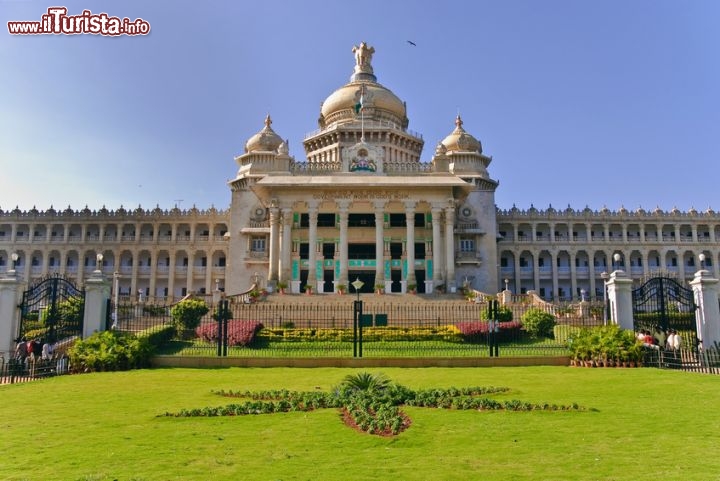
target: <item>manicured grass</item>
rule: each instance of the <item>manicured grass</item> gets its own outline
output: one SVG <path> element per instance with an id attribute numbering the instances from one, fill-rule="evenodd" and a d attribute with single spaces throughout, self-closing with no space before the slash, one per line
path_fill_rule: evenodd
<path id="1" fill-rule="evenodd" d="M 0 479 L 105 480 L 241 479 L 246 480 L 626 480 L 719 480 L 720 382 L 719 377 L 653 369 L 597 369 L 554 367 L 468 368 L 381 369 L 297 368 L 164 369 L 67 376 L 24 384 L 0 386 Z M 511 391 L 492 398 L 563 404 L 577 403 L 589 409 L 583 412 L 485 412 L 406 408 L 413 425 L 397 437 L 384 438 L 356 432 L 342 424 L 336 410 L 218 418 L 174 418 L 157 416 L 169 411 L 231 403 L 210 390 L 256 390 L 286 388 L 292 390 L 329 390 L 350 373 L 362 371 L 378 372 L 413 389 L 458 386 L 508 386 Z"/>

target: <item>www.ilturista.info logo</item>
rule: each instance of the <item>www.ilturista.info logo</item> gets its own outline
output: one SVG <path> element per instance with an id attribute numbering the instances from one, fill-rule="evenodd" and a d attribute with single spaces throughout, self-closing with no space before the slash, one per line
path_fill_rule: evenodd
<path id="1" fill-rule="evenodd" d="M 7 21 L 9 33 L 15 35 L 72 34 L 89 34 L 115 36 L 124 35 L 147 35 L 150 31 L 150 23 L 140 18 L 132 21 L 127 18 L 112 17 L 105 13 L 94 14 L 89 10 L 85 10 L 79 15 L 67 15 L 67 7 L 50 7 L 42 16 L 40 21 Z"/>

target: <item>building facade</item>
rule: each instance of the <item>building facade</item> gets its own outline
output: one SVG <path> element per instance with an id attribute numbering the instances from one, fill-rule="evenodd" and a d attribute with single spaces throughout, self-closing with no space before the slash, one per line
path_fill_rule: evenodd
<path id="1" fill-rule="evenodd" d="M 228 210 L 141 210 L 128 210 L 0 211 L 0 273 L 13 268 L 27 281 L 50 274 L 61 274 L 80 282 L 100 264 L 104 274 L 117 277 L 120 294 L 170 298 L 222 289 L 231 294 L 242 292 L 258 282 L 273 290 L 282 285 L 297 293 L 309 286 L 316 292 L 334 292 L 360 278 L 366 291 L 405 292 L 412 289 L 428 293 L 440 290 L 453 292 L 466 285 L 488 293 L 507 287 L 515 292 L 534 290 L 547 299 L 573 299 L 602 296 L 603 280 L 614 268 L 622 268 L 636 280 L 662 270 L 688 280 L 702 266 L 714 273 L 720 254 L 720 215 L 714 212 L 573 210 L 501 209 L 495 206 L 496 181 L 488 173 L 492 158 L 484 154 L 481 143 L 465 129 L 459 115 L 451 132 L 437 144 L 429 160 L 421 161 L 424 139 L 410 129 L 405 102 L 377 81 L 372 65 L 373 48 L 363 43 L 353 48 L 355 63 L 349 82 L 331 93 L 321 106 L 317 129 L 303 140 L 305 158 L 299 161 L 289 155 L 287 144 L 273 129 L 269 115 L 263 128 L 248 140 L 243 153 L 235 158 L 238 172 L 228 184 L 232 200 Z"/>

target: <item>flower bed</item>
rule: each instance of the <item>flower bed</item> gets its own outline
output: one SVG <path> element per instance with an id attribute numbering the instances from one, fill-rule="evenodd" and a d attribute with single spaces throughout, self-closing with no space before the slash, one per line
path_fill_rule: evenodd
<path id="1" fill-rule="evenodd" d="M 456 323 L 455 326 L 461 333 L 465 342 L 485 342 L 487 339 L 489 324 L 487 321 L 469 321 Z M 498 335 L 500 341 L 515 339 L 519 336 L 522 323 L 515 321 L 498 322 Z"/>
<path id="2" fill-rule="evenodd" d="M 263 324 L 258 321 L 236 320 L 230 320 L 228 323 L 228 345 L 233 346 L 249 346 L 255 341 L 257 333 L 263 328 Z M 218 342 L 218 326 L 215 322 L 210 324 L 206 324 L 196 329 L 196 333 L 198 337 L 206 341 L 214 343 Z"/>

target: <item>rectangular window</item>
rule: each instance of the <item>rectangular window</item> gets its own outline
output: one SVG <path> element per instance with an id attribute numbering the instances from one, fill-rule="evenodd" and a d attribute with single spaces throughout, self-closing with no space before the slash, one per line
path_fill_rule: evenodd
<path id="1" fill-rule="evenodd" d="M 226 258 L 224 257 L 220 257 L 218 260 L 218 266 L 221 267 L 225 267 L 226 265 Z"/>
<path id="2" fill-rule="evenodd" d="M 253 237 L 252 239 L 251 250 L 254 252 L 265 252 L 266 241 L 266 237 Z"/>
<path id="3" fill-rule="evenodd" d="M 501 267 L 508 267 L 508 259 L 504 257 L 502 257 L 500 261 L 501 261 Z"/>
<path id="4" fill-rule="evenodd" d="M 463 252 L 474 252 L 475 250 L 474 240 L 472 239 L 461 239 L 460 242 L 460 251 Z"/>

